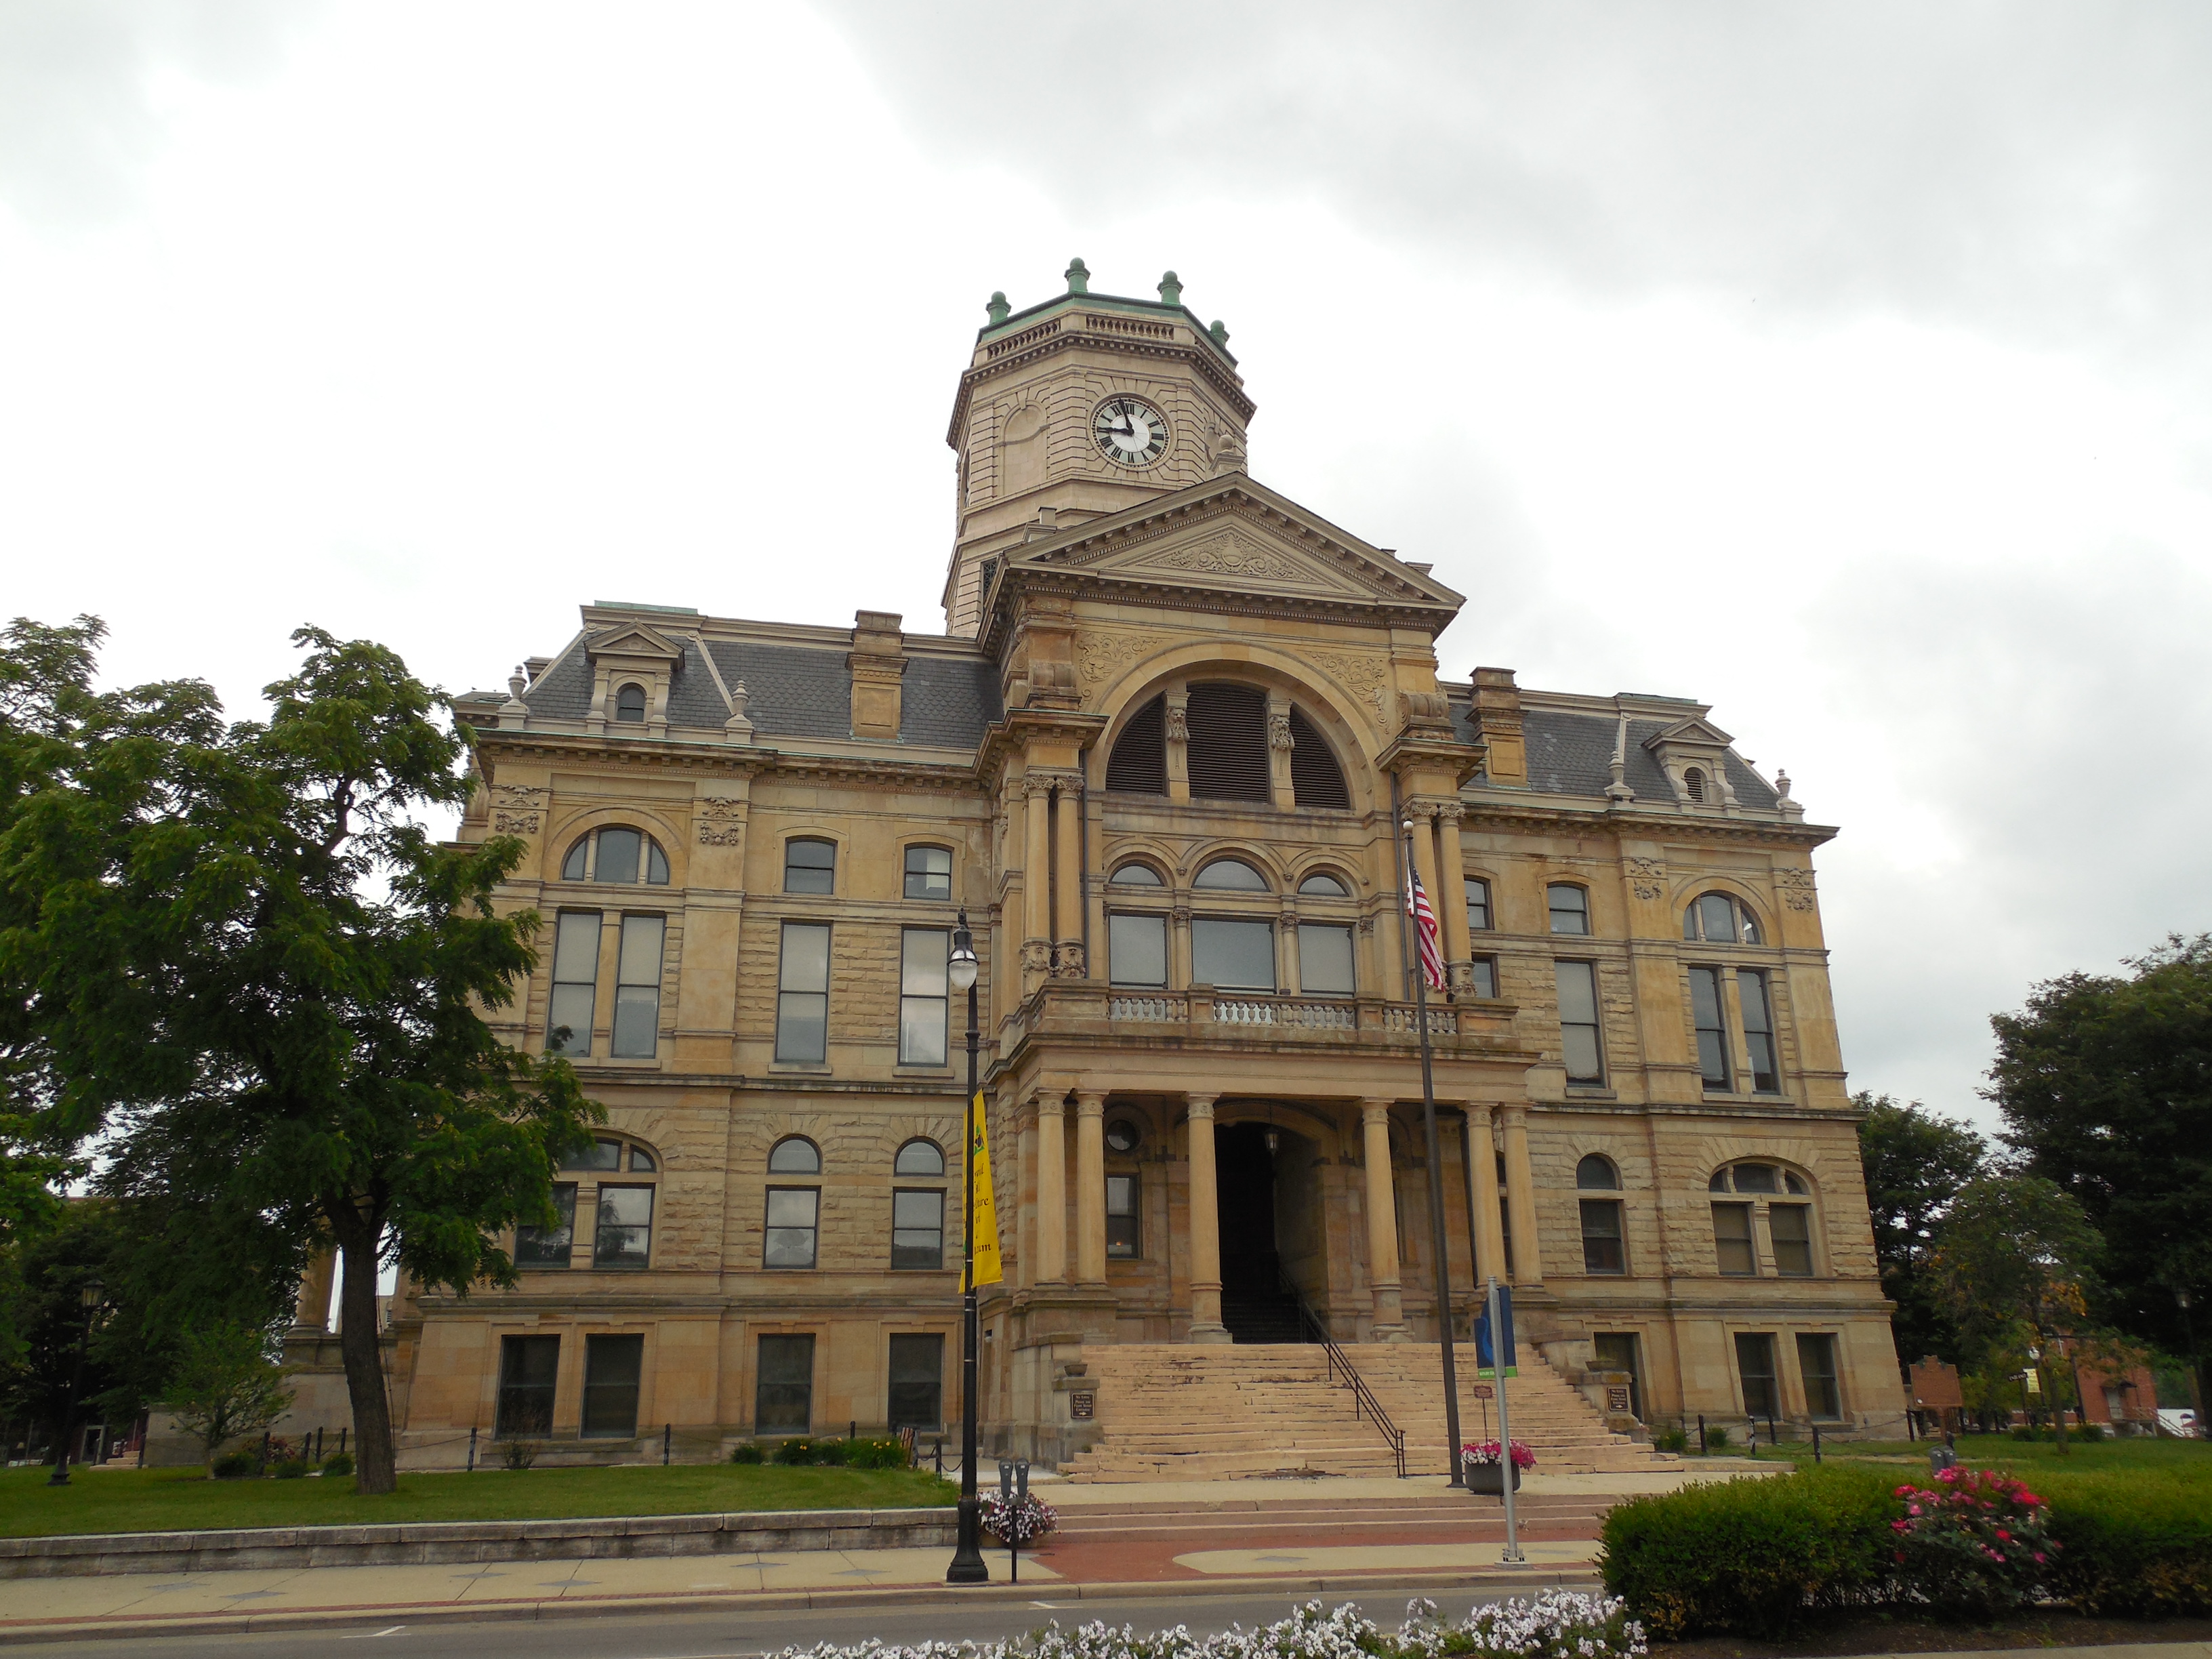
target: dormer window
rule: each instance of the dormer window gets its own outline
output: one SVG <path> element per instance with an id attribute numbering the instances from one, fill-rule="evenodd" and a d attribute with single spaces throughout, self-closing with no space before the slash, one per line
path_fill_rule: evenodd
<path id="1" fill-rule="evenodd" d="M 644 686 L 630 682 L 622 686 L 617 693 L 615 718 L 620 722 L 643 723 L 646 718 L 647 696 Z"/>

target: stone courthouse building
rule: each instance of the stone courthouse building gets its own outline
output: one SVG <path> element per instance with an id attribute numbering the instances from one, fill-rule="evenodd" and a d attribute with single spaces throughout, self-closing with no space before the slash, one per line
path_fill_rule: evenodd
<path id="1" fill-rule="evenodd" d="M 1864 1422 L 1902 1409 L 1831 998 L 1811 855 L 1827 838 L 1692 699 L 1534 690 L 1503 666 L 1442 678 L 1435 647 L 1465 602 L 1418 562 L 1327 521 L 1250 475 L 1248 398 L 1224 331 L 1185 309 L 1171 272 L 1152 300 L 1092 295 L 1079 260 L 1065 294 L 1016 313 L 997 295 L 951 404 L 958 491 L 940 635 L 865 609 L 847 629 L 738 619 L 668 605 L 590 604 L 574 637 L 461 709 L 479 731 L 482 781 L 461 836 L 520 836 L 530 852 L 503 900 L 544 918 L 540 969 L 501 1022 L 513 1042 L 563 1048 L 609 1119 L 597 1149 L 560 1177 L 561 1227 L 518 1237 L 519 1290 L 400 1297 L 391 1331 L 403 1444 L 425 1449 L 477 1431 L 634 1449 L 670 1425 L 681 1455 L 744 1436 L 957 1423 L 963 1000 L 947 995 L 947 941 L 964 907 L 982 959 L 982 1058 L 1006 1276 L 982 1294 L 985 1443 L 1060 1461 L 1117 1426 L 1086 1382 L 1111 1346 L 1172 1344 L 1192 1364 L 1242 1340 L 1435 1341 L 1438 1321 L 1400 835 L 1441 917 L 1450 990 L 1430 1002 L 1452 1310 L 1464 1334 L 1480 1274 L 1514 1286 L 1522 1339 L 1562 1375 L 1626 1373 L 1632 1414 Z"/>

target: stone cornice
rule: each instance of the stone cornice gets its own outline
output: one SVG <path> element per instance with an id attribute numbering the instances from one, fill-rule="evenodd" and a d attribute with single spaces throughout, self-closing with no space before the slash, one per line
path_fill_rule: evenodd
<path id="1" fill-rule="evenodd" d="M 500 758 L 591 764 L 612 769 L 652 769 L 732 777 L 804 777 L 855 785 L 905 788 L 922 787 L 973 793 L 979 787 L 975 764 L 906 760 L 896 756 L 848 756 L 793 753 L 759 745 L 744 746 L 627 739 L 617 749 L 591 735 L 527 732 L 507 732 L 495 729 L 477 733 L 477 747 L 493 772 Z"/>
<path id="2" fill-rule="evenodd" d="M 1835 827 L 1779 821 L 1760 822 L 1735 817 L 1693 817 L 1665 811 L 1647 812 L 1613 810 L 1595 796 L 1588 807 L 1528 805 L 1524 806 L 1462 797 L 1464 810 L 1462 832 L 1490 829 L 1520 833 L 1534 830 L 1563 830 L 1576 834 L 1609 833 L 1624 838 L 1690 840 L 1812 849 L 1834 838 L 1840 831 Z"/>
<path id="3" fill-rule="evenodd" d="M 963 374 L 947 427 L 947 446 L 957 451 L 975 390 L 992 379 L 1031 365 L 1052 355 L 1075 349 L 1087 349 L 1188 364 L 1247 426 L 1256 412 L 1256 405 L 1207 349 L 1175 343 L 1102 334 L 1079 327 L 1060 329 L 1038 340 L 1034 345 L 973 367 Z"/>

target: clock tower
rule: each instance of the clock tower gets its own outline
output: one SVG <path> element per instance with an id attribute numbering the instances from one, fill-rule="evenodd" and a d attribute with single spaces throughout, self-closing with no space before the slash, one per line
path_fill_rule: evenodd
<path id="1" fill-rule="evenodd" d="M 1220 322 L 1205 325 L 1182 304 L 1180 279 L 1165 272 L 1154 301 L 1090 293 L 1088 270 L 1079 257 L 1069 265 L 1064 295 L 1017 313 L 996 293 L 956 398 L 947 439 L 958 458 L 956 538 L 944 595 L 949 635 L 972 638 L 980 631 L 985 562 L 1037 534 L 1051 534 L 1223 474 L 1246 471 L 1245 432 L 1254 412 Z"/>

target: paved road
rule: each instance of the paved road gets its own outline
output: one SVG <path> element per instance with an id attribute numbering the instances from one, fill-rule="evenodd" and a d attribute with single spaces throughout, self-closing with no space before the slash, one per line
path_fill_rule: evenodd
<path id="1" fill-rule="evenodd" d="M 2 1659 L 736 1659 L 824 1641 L 853 1642 L 873 1636 L 890 1642 L 1010 1637 L 1055 1619 L 1070 1625 L 1100 1620 L 1150 1629 L 1183 1624 L 1200 1634 L 1282 1617 L 1296 1599 L 1286 1595 L 1203 1597 L 1187 1595 L 1112 1601 L 1054 1602 L 1048 1585 L 1034 1602 L 987 1601 L 963 1607 L 933 1600 L 915 1605 L 855 1607 L 843 1609 L 722 1612 L 393 1626 L 378 1621 L 304 1632 L 64 1641 L 0 1647 Z M 1401 1620 L 1408 1592 L 1370 1591 L 1363 1597 L 1326 1595 L 1327 1606 L 1358 1599 L 1369 1616 L 1389 1626 Z M 1444 1614 L 1460 1616 L 1475 1601 L 1497 1599 L 1463 1590 L 1433 1595 Z"/>

